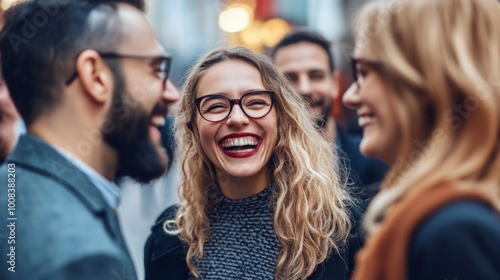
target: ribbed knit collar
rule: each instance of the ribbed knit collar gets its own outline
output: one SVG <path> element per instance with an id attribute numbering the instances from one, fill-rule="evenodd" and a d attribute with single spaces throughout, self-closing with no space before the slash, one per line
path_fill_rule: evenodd
<path id="1" fill-rule="evenodd" d="M 226 197 L 219 191 L 216 192 L 220 200 L 219 208 L 228 208 L 232 211 L 246 211 L 251 209 L 255 210 L 270 207 L 270 199 L 271 191 L 269 187 L 256 194 L 246 198 L 240 199 L 230 199 Z"/>

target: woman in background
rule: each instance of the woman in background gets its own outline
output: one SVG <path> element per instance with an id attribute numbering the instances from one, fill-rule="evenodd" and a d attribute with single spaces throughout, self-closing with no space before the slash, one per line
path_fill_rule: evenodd
<path id="1" fill-rule="evenodd" d="M 356 44 L 353 61 L 356 81 L 344 97 L 344 103 L 357 110 L 364 133 L 360 148 L 363 154 L 381 159 L 390 164 L 391 168 L 380 192 L 369 207 L 365 220 L 370 236 L 365 246 L 358 254 L 354 276 L 355 280 L 384 279 L 439 280 L 448 279 L 500 279 L 500 149 L 500 31 L 500 2 L 492 0 L 406 0 L 369 3 L 359 15 L 356 26 Z"/>

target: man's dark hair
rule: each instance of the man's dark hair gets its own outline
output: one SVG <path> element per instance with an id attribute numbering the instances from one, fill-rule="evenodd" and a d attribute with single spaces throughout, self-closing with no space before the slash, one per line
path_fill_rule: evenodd
<path id="1" fill-rule="evenodd" d="M 97 3 L 110 2 L 121 3 L 125 3 L 131 5 L 140 10 L 143 12 L 145 12 L 145 1 L 143 0 L 85 0 L 88 1 Z"/>
<path id="2" fill-rule="evenodd" d="M 314 31 L 304 28 L 296 28 L 285 35 L 270 51 L 270 57 L 274 60 L 277 53 L 281 48 L 294 44 L 302 42 L 309 42 L 315 44 L 319 46 L 327 53 L 328 57 L 329 67 L 332 72 L 334 71 L 334 61 L 331 49 L 330 50 L 331 44 L 325 37 L 318 33 Z"/>
<path id="3" fill-rule="evenodd" d="M 117 3 L 127 3 L 144 10 L 144 1 L 132 0 L 77 0 L 31 0 L 22 2 L 13 6 L 4 13 L 4 26 L 0 34 L 0 40 L 1 66 L 4 77 L 14 103 L 23 119 L 28 126 L 32 123 L 42 114 L 57 105 L 62 97 L 62 89 L 66 86 L 65 82 L 75 70 L 75 63 L 78 56 L 84 49 L 95 49 L 99 51 L 114 51 L 122 41 L 124 34 L 121 23 L 117 15 Z M 114 73 L 119 68 L 119 61 L 109 61 L 108 64 Z"/>
<path id="4" fill-rule="evenodd" d="M 143 0 L 120 0 L 117 2 L 127 3 L 135 7 L 143 12 L 145 12 L 146 7 L 145 5 L 145 1 Z"/>

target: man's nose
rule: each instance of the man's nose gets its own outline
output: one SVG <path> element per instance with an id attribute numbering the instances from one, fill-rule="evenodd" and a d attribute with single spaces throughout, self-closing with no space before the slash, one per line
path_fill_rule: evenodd
<path id="1" fill-rule="evenodd" d="M 162 98 L 165 102 L 170 103 L 174 103 L 179 100 L 180 96 L 179 92 L 175 86 L 171 81 L 169 78 L 166 83 L 166 86 L 164 92 L 163 90 Z"/>
<path id="2" fill-rule="evenodd" d="M 300 76 L 297 85 L 297 87 L 300 93 L 305 94 L 311 94 L 312 90 L 312 87 L 311 82 L 308 77 L 302 76 Z"/>

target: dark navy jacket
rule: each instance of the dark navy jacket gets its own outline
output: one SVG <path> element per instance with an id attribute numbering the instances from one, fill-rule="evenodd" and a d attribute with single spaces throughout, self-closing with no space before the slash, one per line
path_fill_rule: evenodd
<path id="1" fill-rule="evenodd" d="M 408 265 L 409 280 L 477 280 L 500 280 L 500 214 L 487 205 L 476 201 L 463 200 L 448 204 L 433 215 L 422 224 L 414 234 L 411 240 L 409 252 Z"/>
<path id="2" fill-rule="evenodd" d="M 354 195 L 362 199 L 372 198 L 378 192 L 378 186 L 383 179 L 389 167 L 385 163 L 373 158 L 368 158 L 362 155 L 359 149 L 360 143 L 362 139 L 362 134 L 357 134 L 346 131 L 337 126 L 337 133 L 335 141 L 337 148 L 337 153 L 340 159 L 340 163 L 349 169 L 350 171 L 348 178 L 348 182 L 350 185 Z"/>

